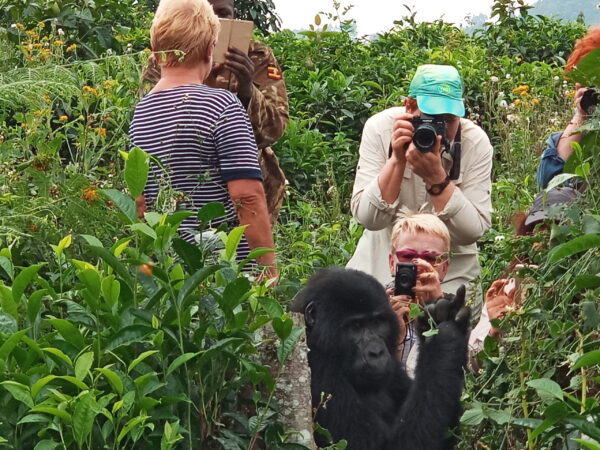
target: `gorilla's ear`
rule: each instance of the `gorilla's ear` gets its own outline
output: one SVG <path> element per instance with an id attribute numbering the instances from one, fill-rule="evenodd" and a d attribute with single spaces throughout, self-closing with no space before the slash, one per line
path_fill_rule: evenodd
<path id="1" fill-rule="evenodd" d="M 305 325 L 306 323 L 307 328 L 311 329 L 314 325 L 316 322 L 316 307 L 313 301 L 310 301 L 305 308 L 304 313 Z"/>

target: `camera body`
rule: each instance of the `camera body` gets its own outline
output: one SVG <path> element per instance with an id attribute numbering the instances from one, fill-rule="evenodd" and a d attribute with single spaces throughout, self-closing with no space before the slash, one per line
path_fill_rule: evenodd
<path id="1" fill-rule="evenodd" d="M 584 93 L 581 99 L 580 105 L 587 115 L 591 115 L 594 111 L 595 107 L 600 103 L 600 92 L 594 87 L 589 87 Z"/>
<path id="2" fill-rule="evenodd" d="M 394 295 L 407 295 L 414 298 L 415 294 L 413 290 L 416 284 L 417 274 L 417 270 L 415 265 L 411 263 L 401 263 L 396 263 L 396 268 L 394 288 Z"/>
<path id="3" fill-rule="evenodd" d="M 418 150 L 422 152 L 422 153 L 431 152 L 435 145 L 438 134 L 442 136 L 442 142 L 446 141 L 446 124 L 442 115 L 430 115 L 423 113 L 420 114 L 422 115 L 413 117 L 411 121 L 415 130 L 413 136 L 413 142 Z"/>

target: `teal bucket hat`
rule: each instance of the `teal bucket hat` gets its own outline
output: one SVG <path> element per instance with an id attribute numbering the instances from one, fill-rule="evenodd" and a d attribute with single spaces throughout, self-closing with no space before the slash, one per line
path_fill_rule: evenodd
<path id="1" fill-rule="evenodd" d="M 409 91 L 409 96 L 416 99 L 419 109 L 423 112 L 430 115 L 445 114 L 450 114 L 461 117 L 465 116 L 465 109 L 463 101 L 463 88 L 461 78 L 457 70 L 453 66 L 428 64 L 419 66 L 410 84 Z"/>

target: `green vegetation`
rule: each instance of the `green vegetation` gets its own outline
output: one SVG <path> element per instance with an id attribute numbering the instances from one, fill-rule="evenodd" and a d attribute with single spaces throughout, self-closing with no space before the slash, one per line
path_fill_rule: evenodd
<path id="1" fill-rule="evenodd" d="M 149 214 L 143 223 L 135 217 L 132 197 L 145 185 L 146 157 L 138 150 L 121 157 L 128 148 L 126 132 L 138 94 L 139 73 L 147 57 L 148 8 L 144 2 L 120 10 L 127 2 L 97 1 L 84 8 L 75 2 L 55 22 L 52 2 L 13 2 L 0 8 L 9 25 L 0 35 L 0 394 L 0 436 L 8 449 L 154 448 L 251 448 L 259 442 L 267 448 L 294 448 L 276 420 L 271 399 L 274 377 L 256 358 L 264 344 L 257 332 L 271 322 L 281 344 L 279 358 L 282 363 L 299 335 L 284 310 L 303 282 L 320 267 L 346 264 L 362 231 L 348 213 L 361 127 L 371 114 L 401 102 L 416 66 L 427 62 L 455 64 L 464 77 L 469 115 L 486 129 L 495 146 L 493 228 L 481 239 L 482 285 L 487 287 L 517 254 L 538 265 L 523 272 L 523 303 L 501 323 L 504 340 L 486 342 L 479 373 L 466 375 L 460 449 L 551 449 L 578 441 L 583 448 L 597 449 L 600 444 L 600 345 L 598 299 L 600 292 L 600 200 L 598 196 L 600 115 L 587 124 L 588 135 L 565 169 L 590 185 L 581 202 L 555 214 L 557 222 L 548 233 L 514 238 L 510 223 L 515 211 L 526 210 L 537 190 L 534 173 L 548 132 L 562 130 L 572 114 L 573 80 L 563 81 L 561 67 L 575 40 L 585 32 L 584 24 L 519 14 L 518 2 L 498 0 L 493 7 L 499 21 L 471 36 L 442 21 L 424 24 L 409 16 L 374 41 L 354 41 L 342 14 L 315 21 L 335 20 L 340 32 L 331 32 L 321 22 L 299 37 L 286 30 L 266 37 L 284 68 L 290 96 L 291 121 L 285 136 L 274 148 L 291 183 L 276 233 L 282 281 L 274 292 L 243 277 L 232 258 L 242 229 L 221 234 L 225 247 L 219 258 L 179 240 L 174 230 L 186 213 Z M 574 79 L 600 86 L 600 57 L 594 53 Z M 213 204 L 198 214 L 204 224 L 220 213 Z M 111 45 L 93 29 L 109 26 Z"/>

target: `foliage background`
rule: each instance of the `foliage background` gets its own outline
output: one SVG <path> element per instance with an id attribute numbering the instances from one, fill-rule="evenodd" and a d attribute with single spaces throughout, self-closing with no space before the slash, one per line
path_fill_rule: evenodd
<path id="1" fill-rule="evenodd" d="M 589 135 L 566 170 L 588 181 L 590 188 L 581 202 L 565 211 L 555 211 L 557 222 L 547 234 L 516 239 L 511 228 L 514 212 L 527 209 L 538 189 L 534 174 L 547 134 L 563 129 L 572 112 L 573 81 L 563 79 L 561 67 L 575 40 L 586 31 L 582 23 L 531 16 L 519 1 L 497 0 L 492 12 L 498 21 L 471 35 L 445 22 L 417 23 L 411 12 L 374 41 L 356 40 L 340 6 L 318 16 L 310 30 L 297 35 L 285 30 L 266 36 L 285 72 L 290 100 L 291 123 L 275 149 L 291 183 L 276 233 L 283 281 L 272 294 L 259 284 L 246 284 L 226 251 L 217 262 L 178 242 L 173 233 L 178 217 L 152 217 L 143 225 L 131 213 L 131 198 L 143 178 L 145 160 L 136 157 L 125 164 L 118 151 L 127 149 L 126 130 L 139 94 L 139 73 L 145 62 L 150 4 L 98 0 L 94 2 L 62 2 L 58 12 L 51 1 L 1 3 L 6 25 L 0 36 L 0 245 L 0 394 L 6 407 L 0 415 L 0 433 L 9 448 L 98 448 L 96 441 L 111 448 L 252 448 L 260 435 L 268 448 L 285 448 L 286 435 L 277 425 L 269 399 L 272 377 L 253 357 L 262 345 L 255 332 L 270 322 L 278 329 L 282 345 L 299 338 L 276 299 L 284 306 L 313 272 L 322 267 L 347 263 L 363 230 L 348 213 L 361 129 L 368 116 L 401 102 L 416 66 L 426 62 L 454 64 L 464 77 L 469 117 L 481 124 L 491 137 L 495 151 L 492 228 L 481 241 L 482 285 L 485 289 L 517 254 L 538 266 L 526 273 L 524 302 L 501 325 L 505 336 L 499 346 L 490 341 L 481 355 L 481 372 L 467 374 L 460 448 L 561 448 L 579 439 L 598 442 L 599 323 L 598 210 L 598 115 L 588 123 Z M 255 2 L 264 32 L 278 27 L 267 2 Z M 597 86 L 597 63 L 587 75 Z M 204 352 L 213 357 L 208 368 Z M 206 223 L 214 212 L 204 211 Z"/>

